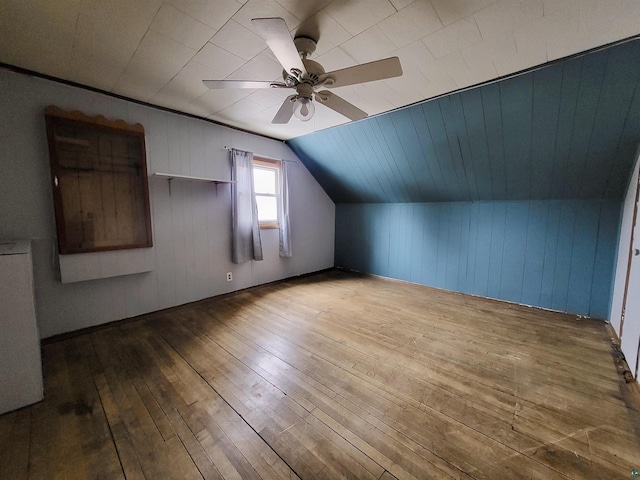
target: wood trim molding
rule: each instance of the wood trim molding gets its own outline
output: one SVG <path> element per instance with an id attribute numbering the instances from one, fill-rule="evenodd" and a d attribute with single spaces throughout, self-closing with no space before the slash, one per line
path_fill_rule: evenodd
<path id="1" fill-rule="evenodd" d="M 134 124 L 130 124 L 121 119 L 110 120 L 101 115 L 89 116 L 77 110 L 68 111 L 52 105 L 45 108 L 45 115 L 90 123 L 98 126 L 140 133 L 144 134 L 144 128 L 142 124 L 138 123 Z"/>

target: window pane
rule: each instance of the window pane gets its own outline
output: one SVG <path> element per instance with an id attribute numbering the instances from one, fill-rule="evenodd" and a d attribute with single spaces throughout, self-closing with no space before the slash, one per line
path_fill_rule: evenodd
<path id="1" fill-rule="evenodd" d="M 256 194 L 276 194 L 276 185 L 277 183 L 276 170 L 271 168 L 265 168 L 254 166 L 253 173 L 254 171 L 254 187 Z"/>
<path id="2" fill-rule="evenodd" d="M 256 195 L 256 199 L 258 210 L 258 217 L 260 222 L 269 221 L 277 221 L 277 197 L 268 197 Z"/>

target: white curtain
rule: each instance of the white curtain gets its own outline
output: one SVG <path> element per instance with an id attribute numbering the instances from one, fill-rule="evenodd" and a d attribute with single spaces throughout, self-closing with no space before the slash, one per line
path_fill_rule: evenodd
<path id="1" fill-rule="evenodd" d="M 282 160 L 281 164 L 280 193 L 281 203 L 280 201 L 279 230 L 279 255 L 282 257 L 291 257 L 292 255 L 290 232 L 289 209 L 289 202 L 288 179 L 287 166 L 288 162 Z"/>
<path id="2" fill-rule="evenodd" d="M 253 168 L 253 153 L 232 149 L 231 153 L 232 173 L 232 197 L 232 261 L 237 264 L 252 260 L 262 260 L 263 257 L 257 208 L 254 191 Z"/>

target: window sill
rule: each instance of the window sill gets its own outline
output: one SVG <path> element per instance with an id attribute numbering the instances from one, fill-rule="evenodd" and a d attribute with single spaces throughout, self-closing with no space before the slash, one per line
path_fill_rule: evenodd
<path id="1" fill-rule="evenodd" d="M 264 223 L 260 223 L 259 227 L 261 230 L 264 229 L 278 229 L 279 227 L 279 223 L 275 222 L 262 222 Z"/>

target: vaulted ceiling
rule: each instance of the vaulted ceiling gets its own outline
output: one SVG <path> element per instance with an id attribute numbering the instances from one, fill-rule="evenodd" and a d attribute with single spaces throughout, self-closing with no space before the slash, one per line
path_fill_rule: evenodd
<path id="1" fill-rule="evenodd" d="M 181 0 L 4 0 L 0 2 L 0 62 L 242 128 L 281 139 L 293 138 L 346 122 L 346 118 L 320 105 L 311 122 L 293 121 L 282 127 L 269 123 L 289 90 L 208 90 L 202 83 L 202 79 L 234 79 L 271 80 L 281 79 L 281 66 L 251 25 L 251 18 L 275 16 L 284 18 L 293 35 L 301 34 L 319 38 L 317 53 L 312 57 L 329 71 L 390 56 L 400 57 L 404 71 L 403 77 L 357 86 L 337 88 L 335 92 L 371 115 L 378 114 L 638 34 L 640 30 L 640 2 L 633 0 Z M 461 196 L 485 195 L 481 180 L 478 187 L 460 185 Z M 504 109 L 514 104 L 508 92 L 498 94 Z M 447 104 L 457 100 L 437 101 L 446 125 Z M 479 101 L 470 93 L 460 105 Z M 460 106 L 453 104 L 448 108 L 455 119 Z M 525 91 L 537 94 L 533 79 Z M 495 95 L 491 87 L 483 90 L 483 97 Z M 430 106 L 420 107 L 428 120 Z M 436 196 L 446 195 L 447 189 L 438 188 Z M 406 112 L 392 116 L 394 122 Z M 409 198 L 420 198 L 414 191 Z M 510 155 L 507 141 L 505 155 Z"/>
<path id="2" fill-rule="evenodd" d="M 289 140 L 289 144 L 336 203 L 417 202 L 482 200 L 622 198 L 640 140 L 640 39 L 632 41 L 566 60 L 510 78 L 429 101 L 382 115 Z"/>

